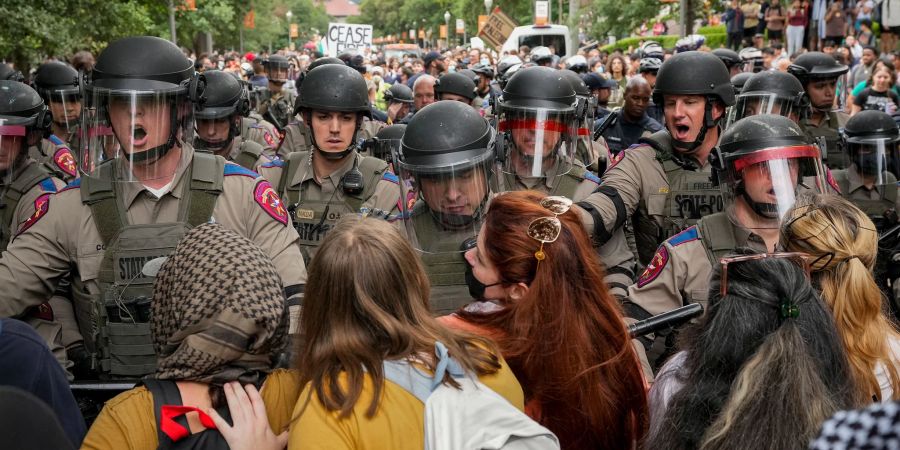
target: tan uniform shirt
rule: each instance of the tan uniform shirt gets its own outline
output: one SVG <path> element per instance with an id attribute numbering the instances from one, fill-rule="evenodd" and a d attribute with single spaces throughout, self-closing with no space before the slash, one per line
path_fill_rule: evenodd
<path id="1" fill-rule="evenodd" d="M 227 155 L 226 159 L 230 161 L 235 161 L 235 159 L 245 151 L 251 153 L 255 153 L 257 149 L 249 149 L 246 147 L 258 145 L 258 143 L 254 141 L 247 141 L 242 138 L 242 136 L 236 136 L 233 140 Z M 274 149 L 270 154 L 263 147 L 262 151 L 255 161 L 249 169 L 259 172 L 258 168 L 263 165 L 268 163 L 277 158 L 274 153 Z M 277 180 L 268 180 L 272 183 L 277 183 Z"/>
<path id="2" fill-rule="evenodd" d="M 89 206 L 82 203 L 79 183 L 74 183 L 50 198 L 46 213 L 13 241 L 0 260 L 0 285 L 5 286 L 0 293 L 0 316 L 7 317 L 22 313 L 27 307 L 37 305 L 49 298 L 61 277 L 75 268 L 85 291 L 99 293 L 97 281 L 100 264 L 104 254 L 104 246 Z M 300 253 L 296 231 L 288 225 L 287 213 L 277 198 L 266 192 L 267 182 L 253 172 L 228 163 L 222 192 L 217 199 L 211 219 L 252 240 L 270 256 L 288 290 L 302 289 L 306 281 L 306 271 Z M 125 203 L 129 223 L 137 224 L 175 222 L 183 184 L 191 181 L 184 173 L 193 156 L 193 148 L 185 147 L 182 154 L 182 163 L 171 190 L 158 199 L 138 183 L 127 183 L 122 188 L 121 200 Z M 80 324 L 89 317 L 91 305 L 75 305 Z"/>
<path id="3" fill-rule="evenodd" d="M 385 169 L 382 173 L 363 173 L 364 183 L 368 186 L 371 182 L 376 184 L 370 195 L 362 202 L 359 210 L 355 210 L 348 202 L 348 198 L 341 185 L 342 178 L 353 166 L 355 159 L 360 158 L 360 171 L 362 158 L 370 158 L 352 152 L 341 167 L 329 175 L 321 178 L 315 176 L 312 164 L 313 153 L 309 154 L 305 163 L 301 163 L 286 184 L 285 190 L 279 194 L 290 209 L 295 209 L 294 225 L 298 228 L 301 243 L 308 258 L 313 258 L 315 248 L 321 243 L 328 231 L 344 213 L 359 213 L 362 209 L 384 218 L 399 213 L 401 192 L 398 178 Z M 271 181 L 277 187 L 287 164 L 281 160 L 274 160 L 259 167 L 260 175 Z M 300 188 L 299 203 L 289 197 L 290 188 Z M 325 205 L 328 205 L 328 215 L 323 219 Z"/>
<path id="4" fill-rule="evenodd" d="M 871 189 L 865 187 L 862 178 L 858 173 L 855 165 L 851 165 L 848 169 L 844 170 L 848 181 L 849 192 L 841 193 L 843 197 L 851 201 L 856 200 L 866 200 L 877 201 L 882 200 L 883 196 L 879 191 L 879 186 L 875 186 Z M 894 208 L 900 212 L 900 185 L 898 185 L 898 192 Z"/>
<path id="5" fill-rule="evenodd" d="M 285 136 L 283 141 L 277 151 L 277 155 L 283 159 L 290 153 L 295 152 L 312 150 L 313 138 L 311 131 L 299 115 L 285 128 Z M 373 137 L 382 129 L 388 126 L 387 124 L 364 117 L 359 131 L 356 136 L 357 141 L 369 139 Z"/>
<path id="6" fill-rule="evenodd" d="M 249 117 L 242 118 L 241 133 L 237 138 L 258 143 L 263 147 L 265 155 L 271 158 L 275 157 L 278 148 L 280 144 L 280 135 L 273 125 L 254 113 Z"/>

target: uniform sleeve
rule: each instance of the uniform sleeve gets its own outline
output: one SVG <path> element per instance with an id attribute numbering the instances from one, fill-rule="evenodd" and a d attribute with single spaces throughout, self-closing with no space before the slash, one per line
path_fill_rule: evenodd
<path id="1" fill-rule="evenodd" d="M 153 397 L 145 387 L 139 387 L 123 393 L 106 403 L 101 412 L 93 423 L 82 444 L 81 450 L 95 450 L 126 449 L 141 450 L 157 448 L 158 442 L 155 420 L 153 413 Z"/>
<path id="2" fill-rule="evenodd" d="M 352 413 L 347 418 L 339 420 L 336 412 L 328 411 L 319 401 L 308 384 L 300 395 L 293 414 L 297 418 L 290 429 L 289 435 L 288 448 L 310 450 L 338 450 L 345 449 L 349 450 L 359 448 L 357 444 L 357 438 L 352 431 L 356 427 L 357 417 Z"/>
<path id="3" fill-rule="evenodd" d="M 384 217 L 392 216 L 400 212 L 401 206 L 400 200 L 401 198 L 401 191 L 398 178 L 394 175 L 386 172 L 385 175 L 380 179 L 373 195 L 366 203 L 372 207 L 380 210 L 384 212 Z"/>
<path id="4" fill-rule="evenodd" d="M 75 245 L 78 228 L 82 226 L 80 210 L 82 205 L 76 191 L 71 195 L 67 192 L 51 195 L 47 198 L 46 209 L 41 215 L 29 217 L 24 224 L 19 226 L 18 234 L 13 239 L 0 259 L 0 286 L 4 286 L 0 293 L 0 317 L 9 317 L 21 314 L 29 307 L 38 305 L 49 299 L 60 279 L 70 271 L 76 254 Z"/>
<path id="5" fill-rule="evenodd" d="M 696 264 L 700 261 L 691 261 L 685 253 L 695 253 L 690 251 L 690 243 L 677 247 L 671 247 L 668 242 L 664 242 L 658 249 L 636 283 L 628 288 L 628 295 L 626 303 L 631 303 L 645 312 L 635 313 L 634 309 L 626 307 L 626 314 L 636 319 L 640 320 L 675 309 L 684 305 L 684 296 L 686 282 L 689 272 L 689 263 Z M 645 313 L 645 317 L 635 317 Z"/>
<path id="6" fill-rule="evenodd" d="M 585 201 L 595 208 L 599 213 L 608 232 L 612 232 L 615 224 L 619 221 L 620 227 L 627 217 L 632 216 L 644 194 L 655 186 L 658 191 L 660 182 L 654 181 L 661 176 L 664 180 L 664 175 L 655 175 L 662 170 L 655 161 L 645 150 L 654 151 L 649 147 L 639 147 L 625 151 L 623 158 L 608 169 L 601 179 L 601 190 L 589 196 Z M 624 209 L 624 217 L 620 217 L 615 203 L 612 197 L 602 190 L 613 190 L 618 196 Z M 584 213 L 582 219 L 589 233 L 594 233 L 594 222 L 590 214 Z"/>

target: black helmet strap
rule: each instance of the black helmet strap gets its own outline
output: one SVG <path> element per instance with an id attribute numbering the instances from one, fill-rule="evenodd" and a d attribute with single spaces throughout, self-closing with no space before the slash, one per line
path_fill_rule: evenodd
<path id="1" fill-rule="evenodd" d="M 693 142 L 687 142 L 678 140 L 673 137 L 672 142 L 675 149 L 683 153 L 691 154 L 697 150 L 702 144 L 706 137 L 706 134 L 709 129 L 717 125 L 721 117 L 715 120 L 712 116 L 712 106 L 714 101 L 716 101 L 716 97 L 711 96 L 707 96 L 705 104 L 703 124 L 697 137 Z"/>
<path id="2" fill-rule="evenodd" d="M 362 119 L 359 113 L 357 114 L 356 125 L 350 145 L 344 150 L 339 152 L 326 152 L 320 149 L 317 143 L 314 128 L 312 125 L 312 116 L 307 109 L 307 111 L 303 112 L 303 117 L 310 131 L 311 140 L 312 140 L 311 144 L 317 153 L 321 154 L 325 159 L 332 160 L 341 160 L 349 155 L 358 148 L 357 137 L 362 124 Z"/>

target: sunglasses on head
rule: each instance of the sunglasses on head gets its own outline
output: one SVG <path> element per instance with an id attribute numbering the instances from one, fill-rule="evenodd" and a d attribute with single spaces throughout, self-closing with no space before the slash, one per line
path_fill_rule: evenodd
<path id="1" fill-rule="evenodd" d="M 728 289 L 728 268 L 736 264 L 748 261 L 753 261 L 770 258 L 786 259 L 803 269 L 808 279 L 810 278 L 810 269 L 808 261 L 808 255 L 800 252 L 777 252 L 773 253 L 763 253 L 720 258 L 721 271 L 720 292 L 720 297 L 724 298 Z"/>
<path id="2" fill-rule="evenodd" d="M 562 226 L 558 216 L 568 212 L 573 203 L 570 199 L 560 196 L 547 196 L 539 202 L 541 206 L 553 214 L 552 216 L 539 217 L 531 221 L 527 230 L 527 235 L 541 243 L 540 248 L 533 254 L 538 261 L 542 261 L 547 257 L 543 250 L 544 244 L 555 242 L 560 235 Z"/>

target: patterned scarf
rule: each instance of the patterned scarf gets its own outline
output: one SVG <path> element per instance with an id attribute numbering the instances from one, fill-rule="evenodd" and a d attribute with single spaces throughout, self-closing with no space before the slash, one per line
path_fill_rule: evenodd
<path id="1" fill-rule="evenodd" d="M 288 317 L 281 280 L 269 258 L 251 241 L 217 224 L 205 224 L 189 231 L 161 268 L 155 282 L 150 326 L 158 359 L 156 379 L 189 380 L 217 385 L 236 380 L 246 383 L 257 383 L 262 374 L 270 372 L 286 342 Z"/>

